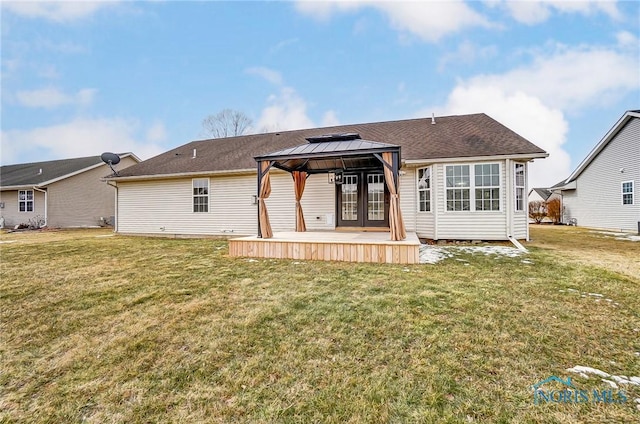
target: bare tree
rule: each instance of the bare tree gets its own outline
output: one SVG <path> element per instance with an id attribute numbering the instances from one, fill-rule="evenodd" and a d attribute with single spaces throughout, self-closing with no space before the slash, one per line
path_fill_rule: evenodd
<path id="1" fill-rule="evenodd" d="M 559 198 L 555 198 L 550 200 L 546 203 L 547 210 L 547 214 L 550 219 L 552 219 L 553 223 L 556 224 L 560 223 L 562 214 L 561 209 L 561 202 Z"/>
<path id="2" fill-rule="evenodd" d="M 252 120 L 242 112 L 229 109 L 224 109 L 216 114 L 210 115 L 203 119 L 202 124 L 206 136 L 209 136 L 213 138 L 221 138 L 235 136 L 244 134 L 246 130 L 251 126 Z"/>
<path id="3" fill-rule="evenodd" d="M 536 224 L 540 224 L 547 215 L 547 204 L 543 201 L 531 201 L 528 205 L 528 210 L 529 208 L 528 214 L 530 218 L 534 220 Z"/>

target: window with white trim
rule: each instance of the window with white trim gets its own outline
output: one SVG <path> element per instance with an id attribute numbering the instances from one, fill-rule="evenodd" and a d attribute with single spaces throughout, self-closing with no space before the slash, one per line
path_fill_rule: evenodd
<path id="1" fill-rule="evenodd" d="M 18 194 L 19 200 L 18 198 L 19 212 L 34 212 L 34 190 L 18 190 Z"/>
<path id="2" fill-rule="evenodd" d="M 445 183 L 447 211 L 500 211 L 500 184 L 501 176 L 499 163 L 489 163 L 487 164 L 461 165 L 446 165 L 445 170 L 446 179 Z"/>
<path id="3" fill-rule="evenodd" d="M 430 166 L 425 168 L 421 168 L 417 170 L 418 183 L 417 185 L 418 191 L 419 212 L 431 212 L 431 170 Z"/>
<path id="4" fill-rule="evenodd" d="M 470 196 L 470 169 L 469 165 L 450 165 L 446 167 L 446 195 L 447 211 L 469 211 L 471 203 Z"/>
<path id="5" fill-rule="evenodd" d="M 193 193 L 193 213 L 204 213 L 208 212 L 209 206 L 209 179 L 207 178 L 192 179 Z"/>
<path id="6" fill-rule="evenodd" d="M 621 186 L 622 190 L 622 204 L 625 205 L 633 205 L 634 203 L 633 194 L 634 196 L 634 181 L 628 181 L 626 182 L 622 182 Z"/>
<path id="7" fill-rule="evenodd" d="M 525 165 L 521 163 L 515 163 L 515 211 L 524 211 L 525 205 L 525 195 L 524 197 L 525 189 Z"/>
<path id="8" fill-rule="evenodd" d="M 474 166 L 475 180 L 475 211 L 500 211 L 500 175 L 499 164 L 477 164 Z"/>

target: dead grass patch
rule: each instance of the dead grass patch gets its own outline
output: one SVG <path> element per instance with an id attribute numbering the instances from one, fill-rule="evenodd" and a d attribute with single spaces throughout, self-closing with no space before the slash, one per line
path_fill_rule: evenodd
<path id="1" fill-rule="evenodd" d="M 640 241 L 619 240 L 598 230 L 593 230 L 581 227 L 544 225 L 530 225 L 531 243 L 529 245 L 553 250 L 563 257 L 579 263 L 605 268 L 615 272 L 624 274 L 635 279 L 640 282 Z"/>
<path id="2" fill-rule="evenodd" d="M 627 276 L 597 267 L 567 262 L 555 252 L 536 247 L 526 259 L 463 254 L 464 263 L 450 258 L 435 265 L 400 266 L 272 260 L 251 261 L 227 257 L 226 241 L 94 236 L 93 232 L 76 232 L 76 236 L 44 234 L 43 242 L 0 244 L 0 359 L 0 420 L 39 422 L 352 422 L 634 422 L 640 415 L 632 400 L 640 396 L 639 388 L 627 387 L 630 401 L 624 404 L 534 405 L 531 385 L 551 375 L 568 376 L 566 369 L 578 365 L 595 367 L 617 375 L 640 376 L 638 282 Z M 574 381 L 584 390 L 607 388 L 599 379 L 574 377 Z M 581 292 L 600 293 L 618 305 L 590 296 L 582 297 Z"/>

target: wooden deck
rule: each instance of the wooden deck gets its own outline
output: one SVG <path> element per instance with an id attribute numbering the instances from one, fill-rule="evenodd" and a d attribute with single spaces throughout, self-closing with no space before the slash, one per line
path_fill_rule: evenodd
<path id="1" fill-rule="evenodd" d="M 415 264 L 419 262 L 419 249 L 420 243 L 415 233 L 407 233 L 407 238 L 402 241 L 391 241 L 389 232 L 357 232 L 310 231 L 306 232 L 283 232 L 275 233 L 272 239 L 262 239 L 255 236 L 242 237 L 229 240 L 229 255 L 235 257 L 247 257 L 310 260 L 407 264 Z"/>

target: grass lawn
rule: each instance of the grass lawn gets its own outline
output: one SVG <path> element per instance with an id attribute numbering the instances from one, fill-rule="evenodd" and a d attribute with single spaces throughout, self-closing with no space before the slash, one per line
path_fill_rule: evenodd
<path id="1" fill-rule="evenodd" d="M 640 386 L 620 385 L 628 400 L 622 403 L 535 403 L 532 385 L 553 375 L 565 379 L 571 376 L 575 387 L 586 391 L 614 389 L 593 374 L 588 379 L 565 370 L 576 365 L 589 366 L 619 376 L 640 376 L 640 276 L 615 264 L 640 257 L 640 243 L 601 237 L 580 228 L 532 227 L 532 253 L 524 257 L 496 257 L 464 253 L 433 265 L 405 266 L 228 258 L 226 242 L 208 239 L 171 239 L 113 236 L 103 230 L 7 234 L 0 235 L 0 422 L 311 422 L 336 423 L 419 422 L 479 422 L 610 423 L 639 421 Z M 563 390 L 559 382 L 547 383 L 546 390 Z M 612 255 L 604 262 L 602 252 Z"/>

